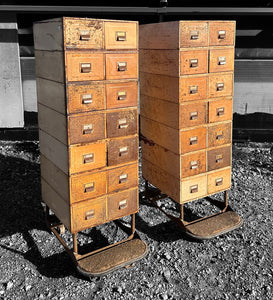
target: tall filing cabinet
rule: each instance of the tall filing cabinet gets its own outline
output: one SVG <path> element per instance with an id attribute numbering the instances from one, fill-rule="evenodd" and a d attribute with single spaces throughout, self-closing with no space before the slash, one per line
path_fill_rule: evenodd
<path id="1" fill-rule="evenodd" d="M 69 231 L 73 234 L 91 227 L 138 212 L 138 50 L 138 22 L 103 20 L 65 17 L 35 23 L 34 30 L 38 102 L 42 189 L 42 199 Z M 77 244 L 75 243 L 73 252 L 77 254 Z"/>
<path id="2" fill-rule="evenodd" d="M 143 139 L 141 144 L 142 150 L 142 169 L 143 177 L 177 202 L 181 204 L 208 196 L 218 192 L 228 190 L 231 186 L 231 163 L 232 117 L 233 78 L 234 62 L 235 21 L 178 21 L 164 23 L 140 25 L 140 74 L 141 132 Z M 238 225 L 240 221 L 238 216 Z"/>

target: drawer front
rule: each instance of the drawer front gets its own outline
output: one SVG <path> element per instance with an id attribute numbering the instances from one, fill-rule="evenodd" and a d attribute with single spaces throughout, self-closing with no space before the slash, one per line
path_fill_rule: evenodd
<path id="1" fill-rule="evenodd" d="M 195 50 L 191 51 L 181 51 L 180 54 L 180 75 L 200 74 L 209 72 L 208 71 L 208 51 L 206 50 Z"/>
<path id="2" fill-rule="evenodd" d="M 226 144 L 231 143 L 231 123 L 226 123 L 224 124 L 217 125 L 213 126 L 210 126 L 208 129 L 208 147 L 213 147 L 222 145 Z"/>
<path id="3" fill-rule="evenodd" d="M 115 79 L 125 79 L 138 78 L 138 54 L 136 53 L 131 53 L 129 54 L 106 54 L 106 79 L 110 80 Z"/>
<path id="4" fill-rule="evenodd" d="M 70 49 L 103 49 L 103 22 L 96 20 L 82 20 L 76 18 L 70 19 L 64 18 L 64 40 L 65 48 Z"/>
<path id="5" fill-rule="evenodd" d="M 137 109 L 133 109 L 135 110 L 130 110 L 115 112 L 107 113 L 106 117 L 106 121 L 107 135 L 108 138 L 113 137 L 123 136 L 137 134 L 138 118 Z"/>
<path id="6" fill-rule="evenodd" d="M 115 22 L 106 22 L 104 23 L 105 29 L 105 48 L 108 49 L 137 49 L 138 47 L 137 40 L 138 42 L 137 27 L 137 23 Z"/>
<path id="7" fill-rule="evenodd" d="M 103 139 L 105 138 L 105 113 L 96 114 L 92 113 L 87 113 L 75 116 L 68 116 L 68 139 L 70 144 L 85 143 Z"/>
<path id="8" fill-rule="evenodd" d="M 210 75 L 209 78 L 209 90 L 208 88 L 209 93 L 208 97 L 211 98 L 217 97 L 232 96 L 233 94 L 233 75 L 231 74 L 225 74 L 221 73 L 221 74 L 214 75 Z"/>
<path id="9" fill-rule="evenodd" d="M 103 84 L 87 85 L 73 85 L 67 85 L 67 93 L 68 97 L 67 104 L 68 113 L 86 112 L 96 110 L 101 110 L 105 109 L 105 87 Z"/>
<path id="10" fill-rule="evenodd" d="M 181 146 L 181 154 L 199 150 L 206 148 L 206 130 L 205 126 L 200 128 L 194 129 L 180 132 L 180 136 L 181 140 L 180 142 Z"/>
<path id="11" fill-rule="evenodd" d="M 66 52 L 66 71 L 67 81 L 71 82 L 76 81 L 100 80 L 104 80 L 104 58 L 103 54 L 92 54 L 82 53 L 70 52 Z"/>
<path id="12" fill-rule="evenodd" d="M 233 107 L 232 106 L 232 99 L 230 98 L 228 98 L 224 100 L 210 101 L 209 104 L 209 123 L 224 121 L 228 120 L 232 120 Z"/>
<path id="13" fill-rule="evenodd" d="M 134 137 L 130 138 L 125 138 L 117 140 L 110 140 L 108 144 L 108 149 L 107 153 L 108 157 L 108 165 L 111 166 L 129 162 L 133 161 L 137 161 L 138 157 L 138 139 L 137 137 Z"/>
<path id="14" fill-rule="evenodd" d="M 99 168 L 106 166 L 106 143 L 104 142 L 102 143 L 98 143 L 90 144 L 82 146 L 71 146 L 69 149 L 70 174 L 86 171 L 87 171 Z"/>
<path id="15" fill-rule="evenodd" d="M 99 198 L 78 203 L 77 203 L 71 207 L 71 233 L 75 233 L 97 225 L 105 223 L 107 219 L 107 215 L 106 202 L 107 200 L 105 196 Z"/>
<path id="16" fill-rule="evenodd" d="M 182 203 L 196 199 L 198 199 L 204 197 L 207 193 L 207 175 L 202 175 L 204 176 L 199 176 L 194 178 L 183 180 L 182 179 L 181 186 L 181 201 Z"/>
<path id="17" fill-rule="evenodd" d="M 234 48 L 230 49 L 224 49 L 210 50 L 209 55 L 209 73 L 218 72 L 233 71 L 234 69 Z"/>
<path id="18" fill-rule="evenodd" d="M 180 128 L 191 127 L 204 124 L 206 123 L 207 109 L 207 103 L 205 100 L 204 102 L 200 102 L 192 104 L 180 105 Z"/>
<path id="19" fill-rule="evenodd" d="M 209 22 L 209 45 L 212 46 L 219 46 L 234 45 L 235 31 L 235 22 Z"/>
<path id="20" fill-rule="evenodd" d="M 222 147 L 217 149 L 207 151 L 207 155 L 208 167 L 208 171 L 211 171 L 217 169 L 226 167 L 231 165 L 231 147 L 230 146 L 226 147 Z"/>
<path id="21" fill-rule="evenodd" d="M 138 185 L 138 164 L 136 163 L 134 164 L 129 165 L 122 167 L 116 168 L 108 171 L 107 175 L 108 189 L 108 193 L 116 192 L 122 190 L 127 189 L 133 187 L 137 187 Z"/>
<path id="22" fill-rule="evenodd" d="M 138 188 L 135 189 L 129 190 L 128 190 L 108 195 L 107 203 L 108 211 L 108 216 L 109 220 L 112 220 L 120 218 L 130 214 L 136 213 L 138 210 Z"/>
<path id="23" fill-rule="evenodd" d="M 137 82 L 128 82 L 130 83 L 126 83 L 108 84 L 106 86 L 106 103 L 107 109 L 114 108 L 120 108 L 124 107 L 137 106 L 138 94 L 138 86 Z"/>
<path id="24" fill-rule="evenodd" d="M 229 189 L 231 186 L 231 168 L 227 169 L 218 171 L 211 174 L 208 174 L 208 194 L 211 194 L 216 193 L 220 191 Z"/>
<path id="25" fill-rule="evenodd" d="M 181 158 L 181 178 L 183 178 L 195 175 L 206 172 L 206 153 L 205 151 L 201 151 L 196 153 L 187 155 L 183 155 Z"/>
<path id="26" fill-rule="evenodd" d="M 72 176 L 71 179 L 71 203 L 73 203 L 101 196 L 107 193 L 106 188 L 107 176 L 106 172 L 96 172 L 98 173 L 93 173 L 86 175 L 82 175 Z"/>
<path id="27" fill-rule="evenodd" d="M 191 47 L 208 46 L 208 23 L 204 22 L 180 22 L 180 46 L 181 48 L 186 47 Z"/>
<path id="28" fill-rule="evenodd" d="M 180 90 L 179 92 L 181 101 L 202 100 L 207 98 L 207 78 L 208 77 L 204 76 L 202 77 L 184 78 L 180 78 Z"/>

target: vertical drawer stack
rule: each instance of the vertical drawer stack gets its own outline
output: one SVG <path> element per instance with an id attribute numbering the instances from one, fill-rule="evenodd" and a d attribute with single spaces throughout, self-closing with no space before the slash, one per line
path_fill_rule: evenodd
<path id="1" fill-rule="evenodd" d="M 140 74 L 141 132 L 144 137 L 142 143 L 142 170 L 144 178 L 181 204 L 229 189 L 231 185 L 231 155 L 232 111 L 235 21 L 179 21 L 154 24 L 140 25 Z"/>
<path id="2" fill-rule="evenodd" d="M 35 23 L 34 28 L 40 142 L 42 190 L 42 199 L 72 234 L 94 226 L 138 212 L 138 43 L 138 22 L 73 18 L 59 18 Z"/>

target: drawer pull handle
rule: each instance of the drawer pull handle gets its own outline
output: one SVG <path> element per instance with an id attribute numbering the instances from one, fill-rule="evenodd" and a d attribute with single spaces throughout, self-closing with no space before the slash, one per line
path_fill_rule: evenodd
<path id="1" fill-rule="evenodd" d="M 92 94 L 84 94 L 86 95 L 82 95 L 82 104 L 89 104 L 93 102 L 92 98 Z"/>
<path id="2" fill-rule="evenodd" d="M 118 122 L 119 126 L 117 127 L 120 129 L 124 129 L 128 127 L 127 121 L 125 117 L 124 119 L 120 119 Z"/>
<path id="3" fill-rule="evenodd" d="M 85 214 L 85 220 L 87 220 L 91 219 L 95 217 L 95 210 L 93 209 L 94 210 L 87 211 Z"/>
<path id="4" fill-rule="evenodd" d="M 222 185 L 223 183 L 223 178 L 217 178 L 215 181 L 215 185 L 218 186 Z"/>
<path id="5" fill-rule="evenodd" d="M 198 85 L 193 85 L 195 86 L 190 86 L 190 89 L 189 93 L 192 94 L 197 94 L 198 92 Z"/>
<path id="6" fill-rule="evenodd" d="M 190 59 L 190 68 L 194 68 L 198 67 L 198 59 Z"/>
<path id="7" fill-rule="evenodd" d="M 194 193 L 198 192 L 198 185 L 194 185 L 190 187 L 190 193 Z"/>
<path id="8" fill-rule="evenodd" d="M 225 30 L 221 30 L 219 31 L 218 32 L 218 39 L 225 39 L 226 37 L 226 31 Z"/>
<path id="9" fill-rule="evenodd" d="M 221 154 L 217 155 L 216 156 L 216 163 L 220 163 L 223 162 L 223 155 Z"/>
<path id="10" fill-rule="evenodd" d="M 126 208 L 127 206 L 127 199 L 125 199 L 119 202 L 119 208 L 120 210 Z"/>
<path id="11" fill-rule="evenodd" d="M 221 116 L 224 115 L 224 107 L 219 107 L 221 108 L 217 108 L 217 116 Z"/>
<path id="12" fill-rule="evenodd" d="M 195 112 L 191 112 L 190 115 L 190 120 L 194 120 L 198 119 L 198 112 L 197 111 Z"/>
<path id="13" fill-rule="evenodd" d="M 91 63 L 81 63 L 80 65 L 81 73 L 90 73 L 91 71 Z"/>
<path id="14" fill-rule="evenodd" d="M 83 30 L 81 31 L 80 32 L 80 40 L 85 41 L 89 41 L 90 39 L 90 30 Z"/>
<path id="15" fill-rule="evenodd" d="M 116 32 L 116 41 L 126 41 L 126 32 L 121 31 L 117 31 L 119 32 Z"/>
<path id="16" fill-rule="evenodd" d="M 191 165 L 190 169 L 197 169 L 198 167 L 198 162 L 196 161 L 191 161 L 190 165 Z"/>
<path id="17" fill-rule="evenodd" d="M 190 145 L 194 145 L 198 143 L 198 137 L 196 136 L 194 137 L 190 137 Z"/>
<path id="18" fill-rule="evenodd" d="M 195 40 L 199 39 L 199 31 L 191 31 L 190 34 L 190 38 L 191 40 Z"/>
<path id="19" fill-rule="evenodd" d="M 216 90 L 219 91 L 223 91 L 224 89 L 224 83 L 217 83 L 216 86 Z"/>
<path id="20" fill-rule="evenodd" d="M 92 154 L 87 154 L 83 156 L 83 162 L 84 164 L 89 163 L 95 162 L 94 161 L 94 153 L 90 153 Z"/>
<path id="21" fill-rule="evenodd" d="M 117 99 L 120 100 L 126 100 L 127 96 L 127 92 L 125 91 L 121 91 L 117 93 L 119 94 L 118 95 Z"/>
<path id="22" fill-rule="evenodd" d="M 120 156 L 124 155 L 128 153 L 128 148 L 126 145 L 125 147 L 121 147 L 119 150 L 119 156 Z"/>
<path id="23" fill-rule="evenodd" d="M 219 132 L 217 132 L 216 135 L 216 139 L 219 140 L 224 138 L 223 133 L 223 131 Z"/>
<path id="24" fill-rule="evenodd" d="M 127 62 L 118 62 L 117 65 L 117 70 L 118 72 L 122 72 L 127 71 Z"/>
<path id="25" fill-rule="evenodd" d="M 89 183 L 84 185 L 84 189 L 85 187 L 84 191 L 85 193 L 92 192 L 95 190 L 95 183 L 93 182 Z"/>
<path id="26" fill-rule="evenodd" d="M 93 133 L 93 124 L 87 124 L 89 125 L 84 125 L 83 128 L 83 134 L 89 134 Z"/>
<path id="27" fill-rule="evenodd" d="M 224 57 L 218 57 L 218 65 L 225 65 L 226 63 L 226 57 L 222 56 Z"/>
<path id="28" fill-rule="evenodd" d="M 119 184 L 127 182 L 128 176 L 128 174 L 123 174 L 119 176 Z"/>

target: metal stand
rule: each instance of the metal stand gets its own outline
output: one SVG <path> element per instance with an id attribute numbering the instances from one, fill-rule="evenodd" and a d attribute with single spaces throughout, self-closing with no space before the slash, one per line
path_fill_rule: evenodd
<path id="1" fill-rule="evenodd" d="M 146 199 L 150 200 L 152 204 L 167 216 L 180 227 L 185 234 L 196 239 L 210 239 L 228 232 L 233 230 L 241 226 L 243 222 L 241 217 L 232 210 L 228 203 L 228 190 L 224 191 L 224 202 L 213 199 L 209 197 L 205 197 L 208 201 L 221 209 L 221 212 L 205 217 L 199 219 L 194 221 L 188 222 L 184 220 L 184 204 L 180 204 L 180 217 L 178 218 L 168 213 L 156 204 L 157 200 L 167 197 L 158 190 L 153 193 L 149 192 L 148 182 L 149 181 L 145 180 L 145 195 Z"/>
<path id="2" fill-rule="evenodd" d="M 46 206 L 46 222 L 48 227 L 54 234 L 65 249 L 75 264 L 79 272 L 86 276 L 93 277 L 106 275 L 119 268 L 132 266 L 135 262 L 145 257 L 148 252 L 147 244 L 141 240 L 135 230 L 135 214 L 131 214 L 131 228 L 127 227 L 118 220 L 114 221 L 116 225 L 129 235 L 129 237 L 118 242 L 96 250 L 82 255 L 78 253 L 77 233 L 73 233 L 73 248 L 71 249 L 65 242 L 61 236 L 65 230 L 64 225 L 59 221 L 55 215 L 50 215 L 48 206 Z"/>

